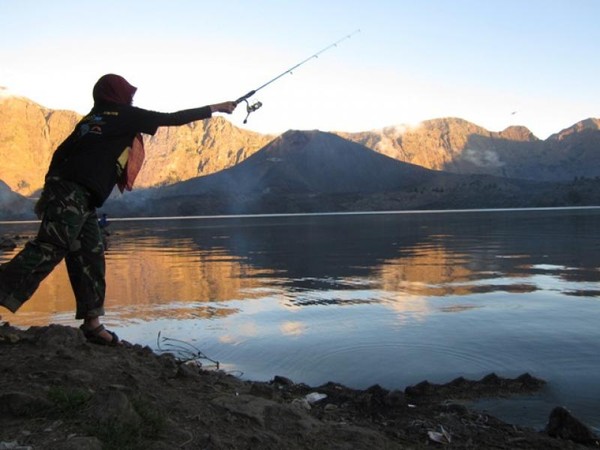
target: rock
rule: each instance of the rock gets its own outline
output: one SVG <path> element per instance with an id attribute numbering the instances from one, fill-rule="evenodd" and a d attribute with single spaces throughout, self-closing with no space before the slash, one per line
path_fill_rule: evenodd
<path id="1" fill-rule="evenodd" d="M 0 342 L 15 344 L 21 339 L 18 334 L 7 332 L 2 332 L 2 329 L 0 329 Z"/>
<path id="2" fill-rule="evenodd" d="M 102 450 L 102 442 L 98 438 L 94 437 L 74 437 L 64 442 L 53 445 L 53 450 Z"/>
<path id="3" fill-rule="evenodd" d="M 392 407 L 397 407 L 406 406 L 407 402 L 405 396 L 403 392 L 398 390 L 394 390 L 389 392 L 384 400 L 386 405 Z"/>
<path id="4" fill-rule="evenodd" d="M 306 412 L 298 409 L 290 405 L 280 404 L 276 404 L 265 410 L 265 418 L 266 428 L 277 433 L 287 432 L 294 433 L 298 435 L 302 435 L 322 427 L 321 422 L 311 416 Z"/>
<path id="5" fill-rule="evenodd" d="M 0 395 L 0 413 L 7 414 L 19 417 L 34 417 L 48 410 L 52 407 L 52 403 L 45 398 L 37 397 L 21 392 L 12 392 Z"/>
<path id="6" fill-rule="evenodd" d="M 27 337 L 33 340 L 41 346 L 63 351 L 67 347 L 84 344 L 86 340 L 83 334 L 79 329 L 52 324 L 54 325 L 39 327 L 32 327 L 27 330 L 25 334 Z"/>
<path id="7" fill-rule="evenodd" d="M 102 424 L 111 424 L 116 423 L 125 428 L 138 428 L 142 422 L 140 417 L 135 410 L 128 398 L 123 392 L 117 391 L 112 391 L 105 393 L 99 393 L 94 396 L 93 401 L 92 417 Z"/>
<path id="8" fill-rule="evenodd" d="M 291 406 L 295 408 L 306 411 L 310 411 L 311 410 L 311 406 L 309 402 L 304 398 L 297 398 L 293 400 L 292 399 Z"/>
<path id="9" fill-rule="evenodd" d="M 427 395 L 434 390 L 434 387 L 429 381 L 425 380 L 413 386 L 409 386 L 405 388 L 405 394 L 409 396 L 416 397 L 426 396 Z"/>
<path id="10" fill-rule="evenodd" d="M 596 437 L 589 427 L 584 424 L 570 413 L 565 407 L 556 407 L 550 414 L 548 423 L 545 429 L 545 431 L 549 436 L 569 440 L 583 444 L 591 444 L 598 443 L 598 437 Z"/>
<path id="11" fill-rule="evenodd" d="M 277 393 L 276 388 L 274 385 L 262 383 L 252 383 L 250 389 L 249 393 L 252 395 L 268 399 L 274 399 Z"/>
<path id="12" fill-rule="evenodd" d="M 339 409 L 338 405 L 333 404 L 329 403 L 325 405 L 324 410 L 326 412 L 333 412 L 338 410 Z"/>
<path id="13" fill-rule="evenodd" d="M 425 381 L 413 386 L 408 386 L 404 392 L 406 396 L 415 399 L 419 399 L 426 397 L 463 398 L 478 398 L 489 396 L 520 394 L 535 392 L 542 388 L 546 383 L 544 380 L 536 378 L 527 373 L 525 373 L 514 379 L 501 377 L 494 373 L 490 373 L 479 380 L 468 380 L 462 377 L 457 378 L 446 384 L 435 384 Z"/>
<path id="14" fill-rule="evenodd" d="M 271 382 L 272 384 L 276 384 L 286 386 L 293 386 L 295 383 L 290 379 L 282 376 L 276 375 Z"/>
<path id="15" fill-rule="evenodd" d="M 296 405 L 283 405 L 273 401 L 248 395 L 240 395 L 235 397 L 225 396 L 221 396 L 213 399 L 212 403 L 216 406 L 226 409 L 231 413 L 252 420 L 263 428 L 273 431 L 277 431 L 285 429 L 288 431 L 294 430 L 302 432 L 318 426 L 318 421 L 308 415 L 303 408 Z"/>
<path id="16" fill-rule="evenodd" d="M 311 392 L 305 396 L 305 398 L 308 402 L 310 404 L 314 404 L 322 400 L 327 398 L 327 395 L 322 393 L 316 392 Z"/>
<path id="17" fill-rule="evenodd" d="M 0 443 L 0 450 L 33 450 L 33 447 L 29 446 L 24 446 L 20 445 L 17 441 L 6 441 L 8 442 L 3 441 L 1 442 Z"/>
<path id="18" fill-rule="evenodd" d="M 146 450 L 171 450 L 173 449 L 173 445 L 172 443 L 158 442 L 154 442 L 147 447 Z"/>
<path id="19" fill-rule="evenodd" d="M 199 371 L 200 369 L 196 366 L 185 364 L 180 364 L 177 370 L 176 377 L 181 378 L 196 379 L 200 377 Z"/>
<path id="20" fill-rule="evenodd" d="M 546 383 L 545 381 L 537 378 L 528 373 L 525 373 L 516 378 L 516 381 L 522 384 L 523 390 L 528 391 L 534 391 L 543 387 Z"/>
<path id="21" fill-rule="evenodd" d="M 65 375 L 65 379 L 72 383 L 76 385 L 81 385 L 85 386 L 93 383 L 94 378 L 93 374 L 86 370 L 74 369 L 75 370 L 68 371 Z"/>
<path id="22" fill-rule="evenodd" d="M 16 244 L 15 240 L 10 238 L 4 237 L 0 237 L 0 250 L 11 250 L 15 248 L 17 244 Z"/>
<path id="23" fill-rule="evenodd" d="M 163 353 L 158 356 L 158 358 L 160 362 L 165 369 L 171 370 L 177 372 L 179 368 L 179 366 L 176 359 L 174 355 L 170 353 Z"/>
<path id="24" fill-rule="evenodd" d="M 272 401 L 247 395 L 240 395 L 235 397 L 227 396 L 221 396 L 212 400 L 213 405 L 223 408 L 233 414 L 247 418 L 252 420 L 259 425 L 264 426 L 264 422 L 265 410 L 270 407 L 276 404 Z"/>

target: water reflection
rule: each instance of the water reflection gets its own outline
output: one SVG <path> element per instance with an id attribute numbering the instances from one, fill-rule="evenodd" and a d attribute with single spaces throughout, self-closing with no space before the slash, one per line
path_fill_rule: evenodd
<path id="1" fill-rule="evenodd" d="M 534 211 L 395 215 L 315 216 L 126 222 L 113 222 L 111 248 L 107 255 L 108 269 L 107 273 L 109 308 L 119 307 L 121 317 L 148 320 L 168 314 L 172 318 L 190 317 L 212 319 L 237 313 L 239 308 L 226 305 L 233 300 L 260 298 L 275 290 L 285 307 L 325 305 L 395 304 L 399 309 L 410 298 L 458 296 L 498 292 L 527 293 L 559 287 L 569 296 L 600 297 L 598 258 L 591 248 L 598 245 L 596 234 L 599 214 L 597 210 L 565 211 L 557 210 L 541 213 Z M 23 310 L 28 321 L 51 321 L 52 315 L 70 312 L 74 302 L 63 267 L 58 267 Z M 3 225 L 2 234 L 19 233 L 20 227 Z M 8 259 L 14 252 L 0 253 L 0 261 Z"/>

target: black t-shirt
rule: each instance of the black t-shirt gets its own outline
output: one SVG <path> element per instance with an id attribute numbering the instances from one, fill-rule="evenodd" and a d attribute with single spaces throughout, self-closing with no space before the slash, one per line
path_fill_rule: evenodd
<path id="1" fill-rule="evenodd" d="M 93 206 L 99 207 L 105 202 L 117 182 L 117 160 L 126 148 L 131 146 L 136 133 L 154 135 L 160 126 L 176 126 L 211 117 L 211 110 L 209 106 L 170 113 L 155 112 L 127 105 L 105 104 L 96 104 L 89 114 L 78 123 L 71 134 L 56 150 L 51 161 L 47 177 L 59 177 L 63 179 L 76 182 L 87 188 L 92 195 Z"/>

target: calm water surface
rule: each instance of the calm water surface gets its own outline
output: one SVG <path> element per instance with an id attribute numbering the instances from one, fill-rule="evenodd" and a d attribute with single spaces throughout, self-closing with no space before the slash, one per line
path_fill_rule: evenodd
<path id="1" fill-rule="evenodd" d="M 521 399 L 481 401 L 476 405 L 514 423 L 542 428 L 552 407 L 562 404 L 598 431 L 600 427 L 600 234 L 600 209 L 569 209 L 346 215 L 210 218 L 130 221 L 113 221 L 107 260 L 107 323 L 124 339 L 158 348 L 184 341 L 220 363 L 224 369 L 252 380 L 269 380 L 278 374 L 315 386 L 331 380 L 360 389 L 377 383 L 391 390 L 422 381 L 447 382 L 459 376 L 479 378 L 491 372 L 510 377 L 528 372 L 549 382 L 541 394 Z M 2 310 L 3 318 L 20 327 L 58 323 L 74 325 L 73 298 L 62 263 L 42 285 L 34 297 L 14 316 Z M 29 224 L 1 224 L 0 234 L 33 234 L 37 226 Z M 15 252 L 0 253 L 1 263 Z"/>

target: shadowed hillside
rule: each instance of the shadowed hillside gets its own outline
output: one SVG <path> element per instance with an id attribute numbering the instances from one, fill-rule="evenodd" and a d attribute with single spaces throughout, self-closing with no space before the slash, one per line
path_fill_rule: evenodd
<path id="1" fill-rule="evenodd" d="M 463 174 L 485 174 L 511 178 L 556 181 L 570 181 L 577 177 L 600 177 L 600 140 L 599 119 L 586 119 L 542 141 L 537 138 L 524 126 L 512 126 L 500 132 L 492 132 L 460 118 L 441 118 L 425 121 L 416 126 L 394 126 L 372 131 L 355 133 L 339 132 L 335 134 L 395 159 L 430 169 Z M 162 186 L 218 172 L 240 163 L 273 140 L 274 136 L 264 135 L 233 125 L 239 118 L 232 116 L 230 121 L 221 116 L 179 127 L 161 127 L 155 136 L 145 136 L 146 159 L 136 183 L 136 188 Z M 4 162 L 0 170 L 0 178 L 14 191 L 24 195 L 30 195 L 42 187 L 44 176 L 53 151 L 70 132 L 81 116 L 71 111 L 53 111 L 22 97 L 2 97 L 0 101 L 0 155 Z"/>
<path id="2" fill-rule="evenodd" d="M 437 173 L 420 167 L 400 162 L 332 134 L 315 131 L 288 131 L 240 164 L 215 174 L 190 180 L 161 188 L 135 192 L 109 208 L 116 211 L 120 210 L 131 215 L 140 215 L 142 210 L 147 215 L 175 215 L 321 211 L 346 210 L 347 206 L 343 204 L 343 198 L 349 195 L 352 199 L 361 198 L 366 194 L 393 191 L 428 182 Z"/>
<path id="3" fill-rule="evenodd" d="M 4 182 L 0 180 L 0 220 L 11 219 L 9 220 L 33 219 L 34 215 L 33 211 L 34 201 L 26 198 L 12 191 Z"/>
<path id="4" fill-rule="evenodd" d="M 275 139 L 236 127 L 221 116 L 180 127 L 163 127 L 152 137 L 146 137 L 146 159 L 134 191 L 122 197 L 114 192 L 106 208 L 116 215 L 171 215 L 288 212 L 387 210 L 592 205 L 600 204 L 600 119 L 586 119 L 542 141 L 522 126 L 512 126 L 500 132 L 492 132 L 462 119 L 449 118 L 426 121 L 415 127 L 396 126 L 363 133 L 326 133 L 318 131 L 290 131 Z M 12 192 L 33 196 L 40 189 L 53 151 L 80 118 L 73 112 L 48 110 L 24 98 L 0 97 L 0 157 L 5 161 L 0 168 L 0 178 Z M 0 206 L 5 213 L 0 218 L 32 217 L 29 206 L 6 200 Z"/>
<path id="5" fill-rule="evenodd" d="M 343 139 L 335 135 L 317 131 L 288 131 L 259 151 L 235 167 L 213 175 L 182 182 L 162 190 L 159 196 L 192 195 L 209 192 L 266 193 L 317 193 L 326 194 L 359 192 L 366 193 L 396 190 L 420 182 L 425 182 L 433 176 L 433 172 L 417 166 L 400 162 L 387 157 L 358 144 Z"/>
<path id="6" fill-rule="evenodd" d="M 178 127 L 161 127 L 154 136 L 145 136 L 146 158 L 143 168 L 136 182 L 136 187 L 148 187 L 166 185 L 219 171 L 237 164 L 272 140 L 273 136 L 261 134 L 238 128 L 222 117 L 213 118 Z M 0 97 L 0 157 L 3 162 L 0 172 L 0 178 L 14 191 L 23 195 L 31 195 L 41 188 L 50 160 L 55 149 L 71 132 L 81 116 L 75 112 L 49 110 L 23 97 Z"/>
<path id="7" fill-rule="evenodd" d="M 261 150 L 236 166 L 218 173 L 190 180 L 161 188 L 134 192 L 107 205 L 106 210 L 116 216 L 160 216 L 319 212 L 425 209 L 525 207 L 579 205 L 600 201 L 600 182 L 582 187 L 575 187 L 565 184 L 547 183 L 481 175 L 462 175 L 430 170 L 395 160 L 333 134 L 316 131 L 288 131 Z"/>
<path id="8" fill-rule="evenodd" d="M 223 117 L 214 117 L 209 119 L 177 127 L 160 127 L 155 135 L 145 137 L 147 156 L 142 170 L 136 183 L 137 187 L 149 187 L 167 185 L 197 177 L 208 175 L 236 165 L 257 151 L 273 139 L 273 136 L 260 134 L 239 128 L 234 125 Z"/>
<path id="9" fill-rule="evenodd" d="M 511 178 L 528 179 L 542 181 L 569 181 L 577 177 L 600 177 L 600 119 L 586 119 L 542 141 L 533 135 L 526 127 L 512 126 L 500 132 L 492 132 L 462 119 L 454 118 L 445 118 L 425 121 L 414 127 L 390 127 L 380 130 L 358 133 L 337 133 L 342 136 L 397 159 L 433 169 L 465 174 L 485 174 Z"/>
<path id="10" fill-rule="evenodd" d="M 393 158 L 437 170 L 443 170 L 459 173 L 481 173 L 502 175 L 495 170 L 499 166 L 503 166 L 498 152 L 502 153 L 505 142 L 534 145 L 540 141 L 525 127 L 513 126 L 499 133 L 489 131 L 465 120 L 457 118 L 443 118 L 424 121 L 415 126 L 388 127 L 384 129 L 358 133 L 339 133 L 344 137 L 374 149 Z M 480 138 L 492 142 L 498 141 L 498 145 L 473 145 L 473 138 Z"/>

